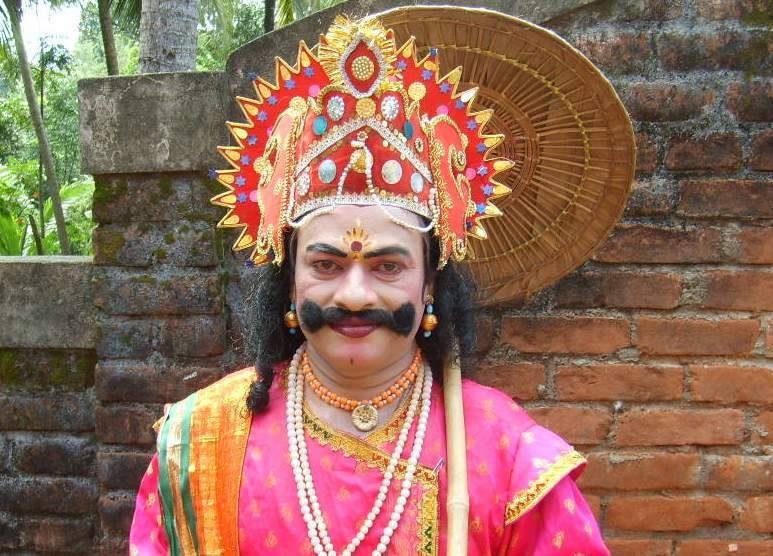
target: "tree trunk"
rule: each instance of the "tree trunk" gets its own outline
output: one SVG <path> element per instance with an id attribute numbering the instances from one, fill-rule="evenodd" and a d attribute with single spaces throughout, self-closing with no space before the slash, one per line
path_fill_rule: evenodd
<path id="1" fill-rule="evenodd" d="M 264 0 L 264 13 L 263 32 L 267 33 L 274 30 L 275 8 L 275 0 Z"/>
<path id="2" fill-rule="evenodd" d="M 25 92 L 26 99 L 37 138 L 41 158 L 46 172 L 48 192 L 52 202 L 59 242 L 62 254 L 70 255 L 70 246 L 59 191 L 59 186 L 56 174 L 53 156 L 48 138 L 36 97 L 30 68 L 23 40 L 20 22 L 20 7 L 16 0 L 3 0 L 7 11 L 11 26 Z"/>
<path id="3" fill-rule="evenodd" d="M 113 76 L 119 74 L 119 67 L 114 35 L 112 16 L 110 9 L 110 0 L 98 0 L 98 7 L 101 33 L 108 75 Z"/>
<path id="4" fill-rule="evenodd" d="M 140 58 L 139 73 L 173 72 L 178 71 L 194 71 L 196 67 L 197 33 L 199 0 L 143 0 L 142 5 L 140 27 Z"/>

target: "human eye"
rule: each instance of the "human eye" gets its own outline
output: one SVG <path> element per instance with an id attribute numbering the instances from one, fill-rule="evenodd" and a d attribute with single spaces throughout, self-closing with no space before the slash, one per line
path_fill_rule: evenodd
<path id="1" fill-rule="evenodd" d="M 393 277 L 399 275 L 402 271 L 404 267 L 403 265 L 397 262 L 391 261 L 383 261 L 375 264 L 375 271 L 383 275 Z"/>
<path id="2" fill-rule="evenodd" d="M 318 273 L 323 275 L 327 275 L 334 274 L 342 268 L 337 263 L 332 260 L 328 259 L 322 259 L 311 262 L 311 267 Z"/>

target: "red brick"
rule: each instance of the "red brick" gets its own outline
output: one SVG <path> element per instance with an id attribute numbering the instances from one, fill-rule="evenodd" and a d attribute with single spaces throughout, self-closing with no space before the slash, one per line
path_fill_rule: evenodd
<path id="1" fill-rule="evenodd" d="M 657 157 L 658 153 L 657 144 L 651 135 L 644 133 L 637 133 L 635 138 L 637 149 L 636 170 L 640 173 L 644 173 L 648 174 L 654 172 L 657 166 Z"/>
<path id="2" fill-rule="evenodd" d="M 602 318 L 524 317 L 508 317 L 503 320 L 502 342 L 509 345 L 522 352 L 531 353 L 581 353 L 594 354 L 613 353 L 619 349 L 630 345 L 629 332 L 629 323 L 623 320 Z"/>
<path id="3" fill-rule="evenodd" d="M 97 476 L 100 486 L 103 490 L 128 490 L 133 491 L 137 490 L 150 461 L 151 455 L 143 453 L 119 452 L 103 452 L 98 455 L 97 464 Z"/>
<path id="4" fill-rule="evenodd" d="M 25 478 L 0 476 L 0 512 L 23 513 L 84 514 L 91 514 L 96 507 L 97 491 L 94 483 L 84 478 L 57 478 L 45 477 Z"/>
<path id="5" fill-rule="evenodd" d="M 616 444 L 620 446 L 677 445 L 736 445 L 742 442 L 744 429 L 743 412 L 736 409 L 716 409 L 706 410 L 666 409 L 638 410 L 629 411 L 620 416 L 614 434 Z"/>
<path id="6" fill-rule="evenodd" d="M 773 131 L 767 130 L 754 136 L 752 143 L 752 151 L 749 163 L 749 167 L 754 170 L 761 171 L 773 171 Z"/>
<path id="7" fill-rule="evenodd" d="M 606 524 L 611 528 L 635 531 L 690 531 L 697 528 L 716 527 L 732 522 L 733 514 L 731 503 L 721 498 L 709 496 L 701 497 L 653 496 L 622 496 L 612 498 L 607 505 Z"/>
<path id="8" fill-rule="evenodd" d="M 643 308 L 668 309 L 676 307 L 679 303 L 681 291 L 681 276 L 673 274 L 637 272 L 607 272 L 603 273 L 579 273 L 562 282 L 556 289 L 556 306 L 573 308 L 602 307 Z"/>
<path id="9" fill-rule="evenodd" d="M 666 70 L 685 71 L 703 69 L 709 70 L 730 69 L 766 74 L 769 69 L 768 46 L 765 32 L 756 30 L 746 31 L 734 31 L 725 29 L 721 32 L 711 31 L 703 33 L 666 32 L 657 37 L 656 45 L 661 63 Z"/>
<path id="10" fill-rule="evenodd" d="M 691 384 L 692 398 L 696 401 L 703 401 L 729 403 L 750 403 L 769 404 L 773 398 L 773 369 L 761 367 L 715 366 L 691 367 L 692 380 Z"/>
<path id="11" fill-rule="evenodd" d="M 712 20 L 733 19 L 740 19 L 753 15 L 758 12 L 762 12 L 770 7 L 766 0 L 696 0 L 696 9 L 697 15 L 703 18 Z"/>
<path id="12" fill-rule="evenodd" d="M 215 316 L 200 316 L 169 319 L 161 322 L 161 340 L 157 350 L 163 354 L 175 357 L 208 357 L 221 354 L 225 351 L 226 341 L 226 325 L 223 315 Z"/>
<path id="13" fill-rule="evenodd" d="M 83 519 L 79 520 L 52 518 L 36 518 L 32 519 L 26 518 L 24 522 L 23 529 L 24 547 L 32 549 L 38 552 L 48 552 L 89 554 L 94 544 L 94 527 L 91 519 Z"/>
<path id="14" fill-rule="evenodd" d="M 759 491 L 763 492 L 773 490 L 773 456 L 741 456 L 735 455 L 725 456 L 707 455 L 704 464 L 706 475 L 705 488 L 713 490 L 740 491 Z"/>
<path id="15" fill-rule="evenodd" d="M 740 523 L 742 528 L 760 533 L 773 533 L 773 501 L 773 495 L 758 496 L 747 499 L 741 514 Z"/>
<path id="16" fill-rule="evenodd" d="M 769 445 L 773 444 L 773 411 L 761 411 L 756 418 L 752 428 L 752 443 L 758 445 Z"/>
<path id="17" fill-rule="evenodd" d="M 732 241 L 735 245 L 733 251 L 730 255 L 730 259 L 736 262 L 750 264 L 769 264 L 773 263 L 773 227 L 753 227 L 749 226 L 741 228 L 733 238 Z"/>
<path id="18" fill-rule="evenodd" d="M 675 171 L 693 171 L 697 170 L 720 171 L 730 171 L 740 169 L 742 161 L 741 146 L 738 136 L 730 133 L 722 133 L 703 138 L 683 136 L 672 137 L 669 141 L 665 158 L 665 165 L 667 169 Z"/>
<path id="19" fill-rule="evenodd" d="M 498 389 L 518 400 L 532 400 L 539 397 L 538 388 L 545 383 L 545 370 L 543 364 L 521 363 L 513 364 L 481 365 L 471 373 L 471 378 L 481 383 Z"/>
<path id="20" fill-rule="evenodd" d="M 768 122 L 773 120 L 773 82 L 746 82 L 729 84 L 727 91 L 727 103 L 730 110 L 739 120 Z"/>
<path id="21" fill-rule="evenodd" d="M 744 271 L 715 271 L 706 273 L 706 294 L 700 305 L 707 308 L 734 310 L 757 311 L 773 310 L 773 272 Z"/>
<path id="22" fill-rule="evenodd" d="M 0 405 L 3 409 L 0 413 L 0 430 L 45 431 L 57 431 L 88 432 L 94 430 L 94 401 L 92 393 L 65 394 L 30 396 L 26 395 L 12 396 L 5 396 L 0 393 Z"/>
<path id="23" fill-rule="evenodd" d="M 608 410 L 561 406 L 554 407 L 529 408 L 528 412 L 538 423 L 555 432 L 572 444 L 587 445 L 601 444 L 607 436 L 612 419 Z"/>
<path id="24" fill-rule="evenodd" d="M 722 555 L 745 556 L 769 556 L 773 554 L 773 541 L 767 540 L 746 540 L 724 539 L 692 539 L 679 541 L 676 553 L 677 556 L 718 556 Z"/>
<path id="25" fill-rule="evenodd" d="M 99 498 L 99 514 L 103 532 L 109 536 L 120 537 L 124 538 L 128 537 L 129 531 L 132 521 L 135 502 L 134 496 L 117 493 L 110 493 Z"/>
<path id="26" fill-rule="evenodd" d="M 495 325 L 493 319 L 487 315 L 476 316 L 475 322 L 476 342 L 474 353 L 478 355 L 485 355 L 493 346 L 495 330 Z"/>
<path id="27" fill-rule="evenodd" d="M 604 32 L 596 35 L 586 33 L 579 36 L 574 40 L 574 46 L 582 52 L 596 64 L 600 66 L 607 73 L 642 73 L 646 70 L 649 60 L 653 54 L 648 33 L 621 33 L 617 34 Z"/>
<path id="28" fill-rule="evenodd" d="M 622 93 L 622 98 L 632 118 L 641 121 L 681 121 L 690 119 L 700 115 L 704 107 L 714 102 L 714 92 L 706 89 L 698 90 L 680 83 L 656 82 L 636 83 L 624 89 Z"/>
<path id="29" fill-rule="evenodd" d="M 130 362 L 108 360 L 99 362 L 96 371 L 96 389 L 98 398 L 102 401 L 148 402 L 168 403 L 181 400 L 191 393 L 214 382 L 222 376 L 221 368 L 197 366 L 188 366 L 183 364 L 171 366 L 138 364 Z"/>
<path id="30" fill-rule="evenodd" d="M 680 200 L 677 207 L 677 212 L 689 217 L 702 218 L 773 218 L 773 183 L 755 180 L 690 180 L 680 182 Z"/>
<path id="31" fill-rule="evenodd" d="M 555 382 L 559 399 L 564 401 L 607 400 L 635 400 L 644 401 L 681 399 L 683 374 L 682 367 L 670 366 L 648 366 L 613 364 L 599 364 L 583 366 L 564 366 L 557 369 L 555 375 Z"/>
<path id="32" fill-rule="evenodd" d="M 99 442 L 107 444 L 127 444 L 150 445 L 155 444 L 155 433 L 152 426 L 155 421 L 162 416 L 162 410 L 154 410 L 144 407 L 117 405 L 101 406 L 96 407 L 96 435 Z"/>
<path id="33" fill-rule="evenodd" d="M 678 453 L 643 453 L 639 454 L 617 453 L 595 453 L 588 456 L 588 465 L 580 479 L 579 484 L 583 488 L 614 490 L 640 490 L 685 489 L 694 488 L 697 484 L 699 469 L 699 458 L 698 454 Z"/>
<path id="34" fill-rule="evenodd" d="M 92 439 L 70 436 L 66 437 L 50 438 L 33 437 L 28 440 L 20 440 L 15 443 L 14 452 L 14 461 L 17 469 L 23 472 L 32 474 L 89 476 L 93 475 L 95 455 L 95 447 Z"/>
<path id="35" fill-rule="evenodd" d="M 677 199 L 676 183 L 672 180 L 656 178 L 633 180 L 630 195 L 624 210 L 624 216 L 670 216 L 675 210 Z"/>
<path id="36" fill-rule="evenodd" d="M 671 556 L 671 540 L 641 539 L 633 539 L 608 537 L 605 539 L 610 552 L 615 556 Z"/>
<path id="37" fill-rule="evenodd" d="M 584 497 L 587 503 L 597 522 L 601 520 L 601 497 L 596 495 L 590 494 L 584 494 Z"/>
<path id="38" fill-rule="evenodd" d="M 638 323 L 638 345 L 642 353 L 648 355 L 729 355 L 750 353 L 753 349 L 760 330 L 760 320 L 732 320 L 728 319 L 719 321 L 641 317 Z"/>
<path id="39" fill-rule="evenodd" d="M 688 263 L 719 262 L 721 258 L 721 239 L 719 230 L 710 228 L 664 228 L 642 225 L 622 225 L 616 227 L 614 233 L 600 248 L 594 257 L 597 261 L 617 263 Z"/>

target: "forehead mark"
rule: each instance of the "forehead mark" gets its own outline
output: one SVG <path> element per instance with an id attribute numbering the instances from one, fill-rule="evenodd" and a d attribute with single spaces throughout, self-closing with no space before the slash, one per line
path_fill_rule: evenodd
<path id="1" fill-rule="evenodd" d="M 375 242 L 371 241 L 368 234 L 363 228 L 360 219 L 357 219 L 353 227 L 346 231 L 342 239 L 348 257 L 354 260 L 362 260 L 364 256 L 364 251 L 368 248 L 373 247 Z"/>

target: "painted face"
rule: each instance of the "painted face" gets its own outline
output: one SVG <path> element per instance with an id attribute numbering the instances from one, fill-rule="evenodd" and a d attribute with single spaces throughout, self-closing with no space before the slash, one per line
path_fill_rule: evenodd
<path id="1" fill-rule="evenodd" d="M 329 364 L 340 372 L 359 374 L 384 368 L 396 362 L 412 349 L 424 306 L 424 241 L 421 234 L 394 223 L 380 208 L 345 205 L 311 219 L 298 232 L 294 288 L 294 299 L 299 311 L 301 327 L 312 349 Z M 400 209 L 391 209 L 393 215 L 410 223 L 419 224 L 419 217 Z"/>

